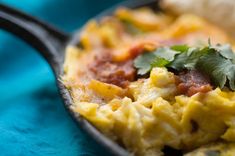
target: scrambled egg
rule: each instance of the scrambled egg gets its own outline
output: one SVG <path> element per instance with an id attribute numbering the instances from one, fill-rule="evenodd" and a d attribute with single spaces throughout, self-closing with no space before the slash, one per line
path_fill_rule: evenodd
<path id="1" fill-rule="evenodd" d="M 187 97 L 183 95 L 177 95 L 174 76 L 164 68 L 154 68 L 151 73 L 150 78 L 131 83 L 128 92 L 133 95 L 133 99 L 126 97 L 122 99 L 114 99 L 104 105 L 100 105 L 96 103 L 82 102 L 76 101 L 72 107 L 75 112 L 78 112 L 85 117 L 98 128 L 103 132 L 114 139 L 121 139 L 126 147 L 138 155 L 156 156 L 158 152 L 160 156 L 162 154 L 161 150 L 165 145 L 178 149 L 190 150 L 220 139 L 235 142 L 235 128 L 234 124 L 235 120 L 235 94 L 231 92 L 222 91 L 218 88 L 205 94 L 197 94 L 191 97 Z M 95 90 L 101 96 L 107 96 L 107 86 L 109 85 L 100 82 L 92 82 L 92 85 L 99 86 L 99 91 Z M 108 91 L 112 94 L 118 92 L 116 86 L 110 85 Z"/>
<path id="2" fill-rule="evenodd" d="M 120 87 L 93 79 L 87 70 L 87 60 L 93 57 L 97 50 L 105 47 L 113 50 L 114 58 L 118 61 L 129 58 L 128 49 L 135 43 L 143 42 L 146 48 L 157 47 L 161 45 L 168 44 L 169 39 L 174 39 L 191 45 L 206 44 L 209 36 L 212 41 L 221 43 L 232 42 L 226 34 L 216 27 L 209 24 L 199 17 L 192 15 L 183 15 L 177 18 L 165 15 L 158 15 L 147 9 L 131 11 L 127 9 L 121 9 L 115 13 L 118 19 L 130 22 L 140 30 L 142 34 L 134 35 L 130 35 L 119 30 L 120 24 L 116 19 L 109 19 L 100 25 L 93 21 L 87 25 L 81 35 L 81 42 L 84 49 L 76 47 L 68 47 L 66 56 L 65 67 L 65 74 L 62 79 L 65 85 L 70 89 L 74 104 L 71 107 L 72 111 L 80 113 L 83 116 L 101 131 L 112 139 L 121 143 L 132 153 L 139 156 L 160 156 L 165 154 L 161 150 L 166 146 L 176 149 L 182 150 L 186 152 L 210 143 L 223 140 L 222 146 L 224 146 L 229 142 L 235 142 L 235 93 L 227 90 L 222 90 L 218 88 L 206 93 L 198 93 L 190 97 L 178 93 L 176 87 L 174 74 L 170 72 L 165 68 L 156 68 L 152 69 L 149 78 L 143 78 L 130 83 L 126 89 Z M 194 155 L 201 156 L 200 152 L 196 151 L 185 155 L 189 156 Z M 231 146 L 234 152 L 234 145 Z"/>

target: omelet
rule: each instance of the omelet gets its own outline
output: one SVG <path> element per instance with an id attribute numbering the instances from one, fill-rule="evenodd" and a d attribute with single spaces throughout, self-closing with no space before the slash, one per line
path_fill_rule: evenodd
<path id="1" fill-rule="evenodd" d="M 62 80 L 73 98 L 72 110 L 80 114 L 100 130 L 103 134 L 120 143 L 131 153 L 137 156 L 162 156 L 165 154 L 163 148 L 168 147 L 181 151 L 187 156 L 200 156 L 215 148 L 223 152 L 226 146 L 231 149 L 230 153 L 234 153 L 235 131 L 235 93 L 227 87 L 214 86 L 195 73 L 190 73 L 191 75 L 196 74 L 196 78 L 193 83 L 198 83 L 201 78 L 204 82 L 191 87 L 187 87 L 189 80 L 187 74 L 183 74 L 186 81 L 179 86 L 180 74 L 177 76 L 174 71 L 164 66 L 157 66 L 147 70 L 151 71 L 143 76 L 138 75 L 137 70 L 134 65 L 134 60 L 144 53 L 149 53 L 164 46 L 181 45 L 186 44 L 192 46 L 197 46 L 201 47 L 208 44 L 208 39 L 213 43 L 230 43 L 233 48 L 234 40 L 221 29 L 214 25 L 195 15 L 189 14 L 184 14 L 180 16 L 175 16 L 164 13 L 156 13 L 152 10 L 148 8 L 143 8 L 132 10 L 125 8 L 119 8 L 112 17 L 107 17 L 98 22 L 94 21 L 90 21 L 83 30 L 80 36 L 82 46 L 73 47 L 71 46 L 67 47 L 65 63 L 64 64 L 64 74 Z M 216 145 L 210 146 L 211 143 L 216 143 Z"/>

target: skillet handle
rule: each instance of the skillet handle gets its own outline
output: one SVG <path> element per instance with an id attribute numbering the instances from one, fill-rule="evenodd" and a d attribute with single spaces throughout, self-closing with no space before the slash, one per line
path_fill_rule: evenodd
<path id="1" fill-rule="evenodd" d="M 52 67 L 54 71 L 57 75 L 58 74 L 60 66 L 63 63 L 65 46 L 69 38 L 69 35 L 65 34 L 46 24 L 41 21 L 36 19 L 17 10 L 11 8 L 4 5 L 0 4 L 0 28 L 1 28 L 12 33 L 26 41 L 28 43 L 42 54 L 42 55 L 48 62 Z"/>

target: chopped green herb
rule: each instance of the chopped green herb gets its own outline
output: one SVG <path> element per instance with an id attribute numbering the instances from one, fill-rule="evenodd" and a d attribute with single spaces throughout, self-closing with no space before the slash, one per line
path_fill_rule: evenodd
<path id="1" fill-rule="evenodd" d="M 176 51 L 185 52 L 189 50 L 187 49 L 191 48 L 186 45 L 175 45 L 170 47 L 172 48 L 171 49 Z"/>
<path id="2" fill-rule="evenodd" d="M 210 46 L 219 52 L 224 58 L 229 59 L 233 61 L 235 64 L 235 56 L 233 51 L 232 50 L 231 46 L 228 44 L 220 45 L 222 44 L 218 44 L 215 46 Z"/>
<path id="3" fill-rule="evenodd" d="M 172 68 L 178 71 L 196 69 L 200 71 L 209 76 L 214 85 L 222 88 L 226 86 L 232 90 L 235 90 L 235 55 L 231 48 L 231 46 L 227 44 L 223 45 L 219 45 L 213 46 L 209 44 L 209 46 L 202 48 L 191 48 L 186 45 L 176 45 L 171 47 L 167 47 L 159 48 L 152 52 L 145 53 L 137 57 L 134 62 L 134 66 L 138 69 L 138 75 L 144 75 L 151 71 L 152 68 L 157 67 L 163 67 Z"/>
<path id="4" fill-rule="evenodd" d="M 134 61 L 134 66 L 138 69 L 138 73 L 139 75 L 143 75 L 149 72 L 151 69 L 152 68 L 151 65 L 154 61 L 156 56 L 152 53 L 148 52 L 150 53 L 144 53 L 136 58 Z"/>
<path id="5" fill-rule="evenodd" d="M 211 40 L 212 39 L 208 38 L 208 45 L 211 46 L 212 44 L 211 45 Z"/>
<path id="6" fill-rule="evenodd" d="M 176 56 L 174 60 L 167 66 L 170 67 L 178 71 L 180 71 L 184 69 L 188 69 L 190 70 L 195 68 L 195 65 L 199 58 L 207 53 L 212 50 L 214 50 L 207 47 L 206 47 L 202 49 L 196 48 L 189 48 L 187 52 L 182 53 Z"/>
<path id="7" fill-rule="evenodd" d="M 134 65 L 138 70 L 138 74 L 140 75 L 144 75 L 148 73 L 154 67 L 161 67 L 165 66 L 169 63 L 174 60 L 174 56 L 180 52 L 172 50 L 172 49 L 165 47 L 167 48 L 158 48 L 156 51 L 152 52 L 148 52 L 144 53 L 136 58 L 134 61 Z"/>
<path id="8" fill-rule="evenodd" d="M 152 63 L 151 62 L 151 67 L 162 67 L 166 66 L 169 62 L 169 61 L 165 59 L 160 57 L 156 57 Z"/>
<path id="9" fill-rule="evenodd" d="M 197 69 L 205 74 L 207 74 L 211 79 L 215 85 L 221 87 L 219 88 L 223 88 L 226 84 L 228 81 L 229 88 L 233 90 L 235 90 L 235 64 L 234 64 L 229 60 L 220 56 L 220 54 L 215 52 L 209 52 L 209 53 L 200 58 L 197 63 L 196 66 Z"/>
<path id="10" fill-rule="evenodd" d="M 179 51 L 171 50 L 173 49 L 166 47 L 162 47 L 164 48 L 159 48 L 155 51 L 153 52 L 155 56 L 157 56 L 161 58 L 163 58 L 168 61 L 173 61 L 175 56 L 175 55 L 181 53 Z"/>

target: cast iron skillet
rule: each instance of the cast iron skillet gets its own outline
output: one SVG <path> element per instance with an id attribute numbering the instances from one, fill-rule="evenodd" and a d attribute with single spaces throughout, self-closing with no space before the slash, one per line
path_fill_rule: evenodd
<path id="1" fill-rule="evenodd" d="M 124 148 L 115 143 L 101 133 L 85 119 L 81 116 L 72 112 L 69 108 L 72 103 L 71 97 L 68 91 L 65 87 L 59 80 L 60 76 L 63 75 L 63 65 L 65 53 L 65 47 L 69 45 L 75 45 L 79 44 L 79 39 L 77 33 L 79 33 L 79 29 L 74 35 L 70 35 L 63 33 L 43 22 L 28 15 L 16 10 L 0 4 L 0 28 L 10 32 L 23 39 L 33 47 L 39 51 L 39 52 L 46 60 L 50 65 L 53 70 L 54 74 L 56 78 L 58 87 L 64 102 L 65 106 L 75 120 L 85 132 L 93 138 L 96 142 L 104 147 L 107 151 L 106 155 L 117 156 L 126 156 L 131 154 L 127 152 Z M 104 16 L 110 15 L 117 7 L 123 6 L 131 8 L 136 8 L 140 7 L 147 6 L 157 9 L 157 0 L 130 0 L 119 4 L 107 10 L 95 17 L 96 20 L 98 20 Z M 73 20 L 76 21 L 76 19 Z"/>

